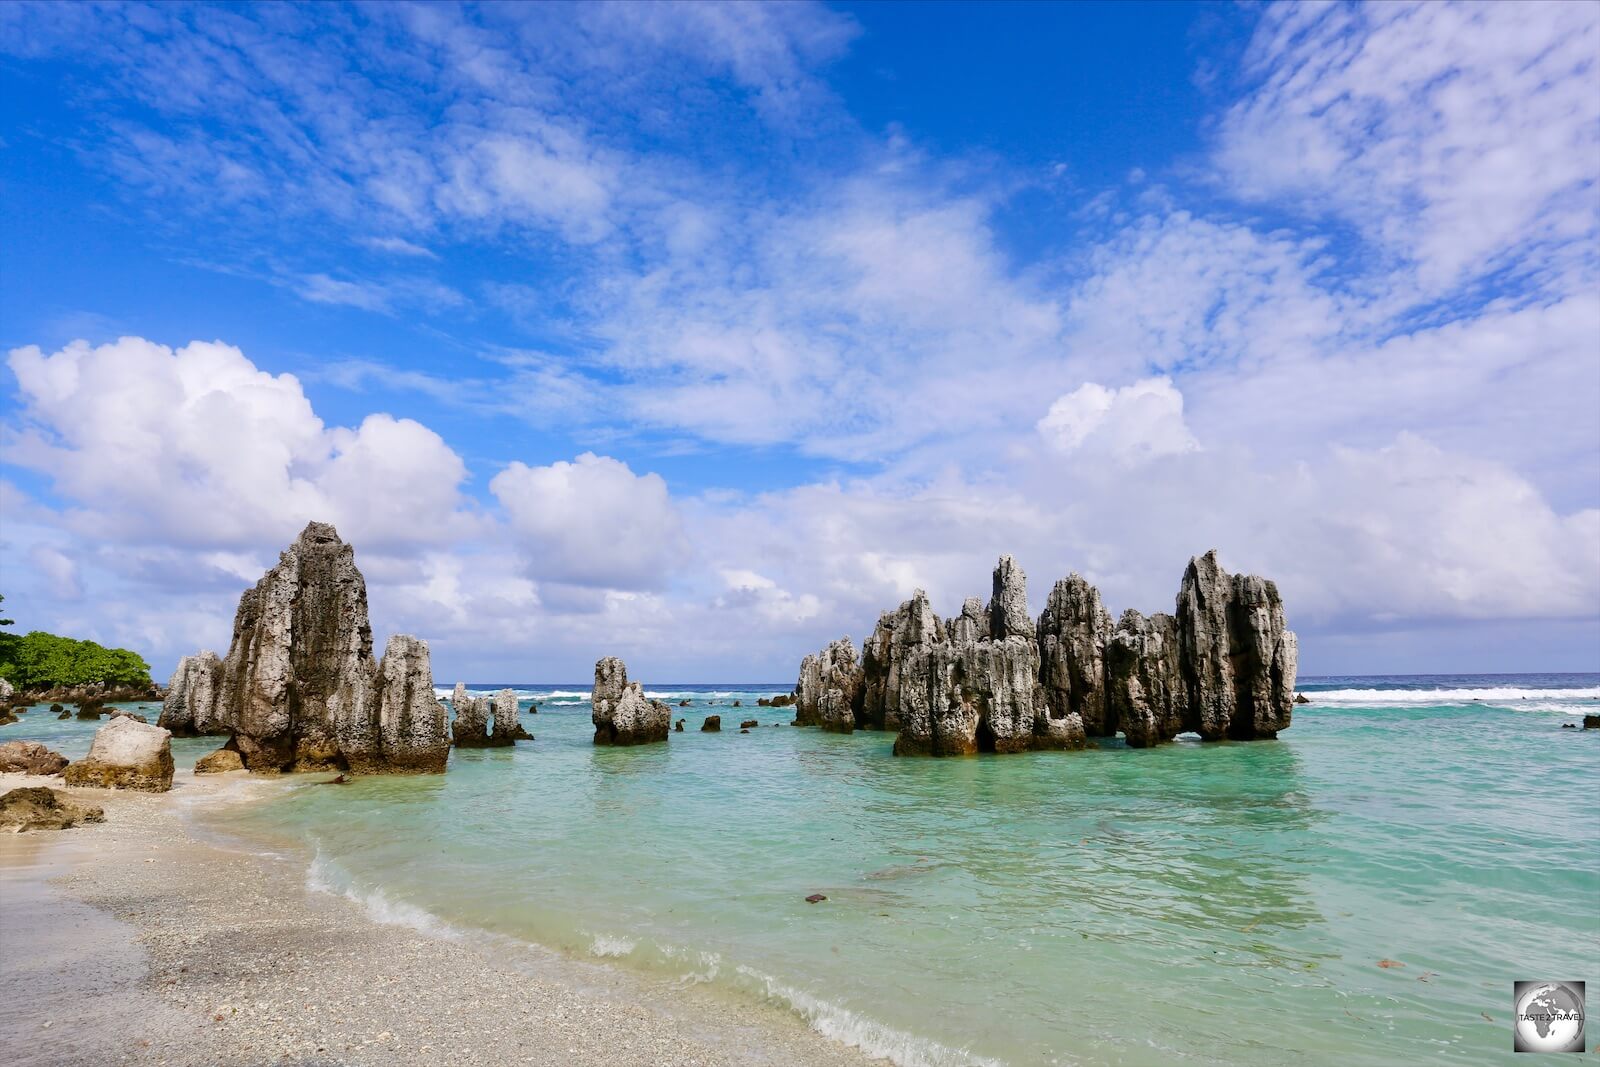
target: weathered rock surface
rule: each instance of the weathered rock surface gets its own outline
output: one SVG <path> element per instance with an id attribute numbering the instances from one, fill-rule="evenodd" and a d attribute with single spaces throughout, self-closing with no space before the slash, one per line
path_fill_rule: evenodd
<path id="1" fill-rule="evenodd" d="M 709 715 L 705 719 L 701 728 L 701 732 L 720 732 L 721 728 L 721 720 L 719 715 Z"/>
<path id="2" fill-rule="evenodd" d="M 925 592 L 919 589 L 895 611 L 882 614 L 872 635 L 864 645 L 862 660 L 863 678 L 863 694 L 858 726 L 871 729 L 899 730 L 902 725 L 902 682 L 907 662 L 915 654 L 927 652 L 947 638 Z"/>
<path id="3" fill-rule="evenodd" d="M 59 774 L 69 764 L 66 758 L 48 748 L 42 743 L 17 740 L 0 744 L 0 773 L 19 773 L 44 776 Z"/>
<path id="4" fill-rule="evenodd" d="M 532 735 L 528 734 L 520 722 L 520 712 L 516 693 L 508 688 L 498 692 L 493 699 L 493 728 L 489 738 L 492 745 L 513 745 L 516 740 L 533 740 Z"/>
<path id="5" fill-rule="evenodd" d="M 126 716 L 113 719 L 97 731 L 87 757 L 68 765 L 63 778 L 69 786 L 130 789 L 163 793 L 171 788 L 174 767 L 171 753 L 170 732 L 158 726 L 140 723 Z"/>
<path id="6" fill-rule="evenodd" d="M 0 679 L 0 707 L 9 707 L 11 702 L 15 694 L 15 690 L 12 684 L 1 676 Z"/>
<path id="7" fill-rule="evenodd" d="M 1102 727 L 1110 732 L 1120 729 L 1131 747 L 1145 747 L 1170 740 L 1183 730 L 1186 691 L 1179 671 L 1176 619 L 1161 612 L 1146 618 L 1134 609 L 1125 610 L 1105 648 L 1106 707 Z"/>
<path id="8" fill-rule="evenodd" d="M 197 760 L 194 769 L 194 774 L 199 775 L 235 771 L 244 769 L 244 764 L 237 750 L 226 746 Z"/>
<path id="9" fill-rule="evenodd" d="M 0 797 L 0 830 L 12 832 L 66 829 L 82 823 L 96 823 L 105 821 L 102 808 L 81 803 L 56 790 L 45 787 L 23 787 L 9 791 Z"/>
<path id="10" fill-rule="evenodd" d="M 486 747 L 489 743 L 489 734 L 491 702 L 488 698 L 474 696 L 467 690 L 464 682 L 458 682 L 454 688 L 450 703 L 454 713 L 454 720 L 452 724 L 452 737 L 454 745 L 462 747 Z"/>
<path id="11" fill-rule="evenodd" d="M 1116 733 L 1115 723 L 1106 721 L 1104 654 L 1112 629 L 1111 618 L 1103 606 L 1098 591 L 1079 575 L 1073 574 L 1055 584 L 1036 627 L 1041 659 L 1041 676 L 1046 702 L 1053 717 L 1079 716 L 1088 735 L 1101 736 Z"/>
<path id="12" fill-rule="evenodd" d="M 1179 665 L 1187 692 L 1185 727 L 1207 740 L 1271 738 L 1289 726 L 1292 713 L 1297 654 L 1296 636 L 1286 628 L 1284 609 L 1274 582 L 1255 576 L 1230 576 L 1220 567 L 1215 550 L 1189 561 L 1177 601 Z"/>
<path id="13" fill-rule="evenodd" d="M 1290 725 L 1298 649 L 1275 584 L 1257 576 L 1231 576 L 1222 570 L 1213 551 L 1189 561 L 1173 615 L 1126 612 L 1114 625 L 1095 588 L 1076 573 L 1056 584 L 1036 625 L 1027 619 L 1025 575 L 1012 557 L 1002 557 L 994 570 L 990 602 L 968 598 L 960 614 L 941 625 L 921 590 L 896 610 L 882 615 L 862 654 L 861 697 L 854 715 L 857 727 L 897 729 L 896 754 L 952 755 L 1082 747 L 1088 738 L 1123 734 L 1132 747 L 1146 747 L 1192 731 L 1209 740 L 1271 738 Z M 821 721 L 830 650 L 803 661 L 798 691 L 799 722 Z"/>
<path id="14" fill-rule="evenodd" d="M 834 732 L 850 733 L 855 729 L 864 694 L 864 676 L 852 640 L 847 636 L 829 644 L 824 650 L 803 660 L 796 690 L 796 721 L 801 725 L 815 725 Z M 774 701 L 763 700 L 767 706 L 785 706 Z"/>
<path id="15" fill-rule="evenodd" d="M 220 660 L 207 651 L 182 660 L 169 685 L 159 724 L 181 735 L 231 734 L 247 769 L 258 772 L 360 769 L 365 772 L 443 770 L 437 751 L 448 720 L 433 696 L 425 644 L 408 637 L 391 641 L 383 665 L 374 659 L 365 585 L 350 546 L 342 543 L 332 525 L 311 522 L 270 571 L 241 597 L 228 656 Z"/>
<path id="16" fill-rule="evenodd" d="M 667 705 L 645 697 L 640 682 L 628 683 L 625 664 L 617 657 L 606 657 L 597 662 L 591 696 L 592 708 L 592 721 L 595 727 L 594 744 L 599 745 L 633 745 L 666 740 L 670 730 L 671 710 Z"/>

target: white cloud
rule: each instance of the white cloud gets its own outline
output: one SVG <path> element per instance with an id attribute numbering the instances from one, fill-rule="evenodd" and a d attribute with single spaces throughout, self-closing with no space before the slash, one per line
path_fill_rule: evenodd
<path id="1" fill-rule="evenodd" d="M 1235 192 L 1293 200 L 1311 211 L 1336 213 L 1355 223 L 1370 240 L 1414 265 L 1422 294 L 1436 293 L 1504 266 L 1547 273 L 1577 255 L 1593 267 L 1593 243 L 1600 224 L 1600 196 L 1594 162 L 1600 155 L 1600 92 L 1595 91 L 1596 57 L 1600 52 L 1600 8 L 1584 3 L 1526 2 L 1514 4 L 1409 3 L 1311 6 L 1277 5 L 1267 9 L 1246 60 L 1259 85 L 1223 116 L 1217 158 Z"/>
<path id="2" fill-rule="evenodd" d="M 618 590 L 658 589 L 673 569 L 685 559 L 683 525 L 663 479 L 654 473 L 635 475 L 624 462 L 585 452 L 573 461 L 533 467 L 517 461 L 510 464 L 492 479 L 489 488 L 506 512 L 514 538 L 525 555 L 529 572 L 538 579 Z"/>
<path id="3" fill-rule="evenodd" d="M 358 243 L 374 250 L 407 257 L 437 259 L 437 254 L 425 247 L 396 236 L 371 236 L 358 239 Z"/>
<path id="4" fill-rule="evenodd" d="M 456 536 L 468 520 L 457 492 L 466 467 L 437 434 L 412 420 L 374 414 L 355 429 L 324 427 L 294 377 L 261 372 L 239 349 L 219 342 L 195 342 L 176 350 L 139 338 L 127 337 L 95 348 L 80 340 L 50 355 L 33 346 L 13 350 L 8 357 L 22 396 L 21 425 L 8 432 L 7 461 L 47 474 L 60 494 L 75 504 L 75 524 L 85 532 L 114 541 L 233 547 L 285 541 L 312 518 L 336 522 L 347 537 L 379 545 L 435 543 Z"/>
<path id="5" fill-rule="evenodd" d="M 1199 446 L 1183 420 L 1183 397 L 1167 376 L 1144 379 L 1119 389 L 1108 389 L 1092 381 L 1057 399 L 1037 425 L 1040 434 L 1058 450 L 1065 453 L 1085 451 L 1128 462 L 1194 450 Z"/>

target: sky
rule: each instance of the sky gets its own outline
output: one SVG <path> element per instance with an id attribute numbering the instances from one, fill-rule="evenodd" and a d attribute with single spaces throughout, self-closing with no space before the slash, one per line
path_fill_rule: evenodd
<path id="1" fill-rule="evenodd" d="M 185 652 L 227 649 L 236 601 L 310 519 L 335 522 L 366 575 L 376 638 L 407 631 L 431 642 L 436 681 L 583 681 L 601 655 L 619 655 L 646 681 L 787 681 L 806 652 L 871 625 L 920 586 L 943 614 L 988 591 L 995 558 L 1017 557 L 1036 613 L 1055 581 L 1076 570 L 1098 585 L 1111 612 L 1170 610 L 1187 559 L 1215 547 L 1225 566 L 1276 580 L 1308 674 L 1600 670 L 1600 4 L 825 4 L 243 5 L 0 4 L 0 589 L 17 624 L 139 649 L 162 679 Z"/>

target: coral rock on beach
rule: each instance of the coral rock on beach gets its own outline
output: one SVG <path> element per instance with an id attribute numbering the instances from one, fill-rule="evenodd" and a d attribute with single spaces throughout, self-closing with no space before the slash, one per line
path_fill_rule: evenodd
<path id="1" fill-rule="evenodd" d="M 426 644 L 409 637 L 391 639 L 384 666 L 374 659 L 364 577 L 354 563 L 354 552 L 329 524 L 312 522 L 281 555 L 278 563 L 241 596 L 228 655 L 220 660 L 208 651 L 183 659 L 169 685 L 159 724 L 181 735 L 231 734 L 247 769 L 260 772 L 360 769 L 365 772 L 443 770 L 438 747 L 448 719 L 432 694 Z"/>
<path id="2" fill-rule="evenodd" d="M 192 773 L 199 775 L 230 772 L 245 769 L 238 750 L 225 746 L 197 760 Z"/>
<path id="3" fill-rule="evenodd" d="M 171 753 L 170 732 L 160 727 L 138 722 L 128 716 L 113 719 L 97 731 L 86 758 L 69 764 L 64 773 L 64 781 L 70 786 L 130 789 L 163 793 L 171 788 L 174 767 Z"/>
<path id="4" fill-rule="evenodd" d="M 104 821 L 103 809 L 76 801 L 59 791 L 45 787 L 23 787 L 9 791 L 0 797 L 0 830 L 15 832 L 66 829 L 82 823 L 96 823 Z"/>
<path id="5" fill-rule="evenodd" d="M 68 760 L 41 743 L 21 740 L 0 743 L 0 773 L 19 773 L 42 776 L 58 775 L 68 764 Z"/>
<path id="6" fill-rule="evenodd" d="M 634 745 L 666 740 L 670 731 L 671 709 L 663 703 L 645 698 L 641 683 L 628 681 L 625 663 L 616 657 L 605 657 L 597 662 L 591 697 L 593 723 L 595 727 L 594 745 Z"/>

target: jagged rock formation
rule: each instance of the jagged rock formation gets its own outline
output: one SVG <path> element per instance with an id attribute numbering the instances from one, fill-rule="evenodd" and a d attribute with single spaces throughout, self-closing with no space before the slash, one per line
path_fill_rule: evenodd
<path id="1" fill-rule="evenodd" d="M 919 589 L 895 611 L 882 614 L 876 628 L 864 646 L 862 659 L 863 681 L 862 703 L 857 725 L 863 728 L 897 730 L 902 726 L 902 682 L 907 662 L 914 654 L 926 652 L 946 637 L 924 591 Z"/>
<path id="2" fill-rule="evenodd" d="M 1105 733 L 1104 652 L 1112 631 L 1111 618 L 1102 605 L 1098 591 L 1076 573 L 1056 583 L 1037 624 L 1037 638 L 1041 656 L 1041 679 L 1051 716 L 1061 718 L 1071 713 L 1079 716 L 1088 734 L 1097 736 Z"/>
<path id="3" fill-rule="evenodd" d="M 594 745 L 632 745 L 666 740 L 671 725 L 671 710 L 666 704 L 645 698 L 640 682 L 628 683 L 625 664 L 617 657 L 606 657 L 597 662 L 591 697 L 593 723 L 595 727 Z"/>
<path id="4" fill-rule="evenodd" d="M 849 733 L 854 730 L 864 694 L 863 674 L 852 640 L 847 636 L 828 644 L 824 651 L 803 659 L 796 691 L 796 722 L 800 725 L 816 725 L 833 732 Z M 782 707 L 775 701 L 762 701 L 769 706 Z"/>
<path id="5" fill-rule="evenodd" d="M 491 743 L 489 735 L 491 702 L 488 698 L 474 696 L 468 692 L 464 682 L 458 682 L 454 688 L 450 703 L 455 715 L 451 730 L 453 743 L 460 747 L 486 747 Z"/>
<path id="6" fill-rule="evenodd" d="M 1081 747 L 1084 742 L 1082 723 L 1075 715 L 1051 718 L 1040 681 L 1040 656 L 1031 619 L 1027 616 L 1025 576 L 1012 557 L 1004 556 L 994 570 L 992 599 L 984 612 L 968 599 L 960 618 L 942 629 L 934 625 L 940 638 L 912 651 L 903 665 L 900 733 L 893 748 L 897 755 L 964 755 L 984 751 L 1005 753 L 1047 748 Z M 987 630 L 978 625 L 987 616 Z"/>
<path id="7" fill-rule="evenodd" d="M 69 764 L 63 773 L 67 786 L 114 788 L 161 792 L 170 790 L 174 771 L 169 731 L 160 727 L 138 722 L 129 717 L 116 717 L 98 730 L 84 759 Z"/>
<path id="8" fill-rule="evenodd" d="M 446 711 L 433 696 L 427 644 L 407 636 L 391 639 L 382 664 L 374 660 L 364 579 L 354 563 L 354 550 L 342 542 L 331 524 L 310 523 L 269 572 L 241 597 L 228 654 L 222 661 L 206 651 L 182 660 L 170 684 L 159 724 L 181 735 L 230 734 L 246 768 L 262 773 L 329 769 L 400 773 L 443 770 L 439 739 L 446 736 Z"/>
<path id="9" fill-rule="evenodd" d="M 533 740 L 532 736 L 521 726 L 518 699 L 514 690 L 507 688 L 498 692 L 493 699 L 492 707 L 493 717 L 493 727 L 490 737 L 491 744 L 502 746 L 512 745 L 516 740 Z"/>
<path id="10" fill-rule="evenodd" d="M 1025 576 L 1013 558 L 1004 555 L 994 570 L 989 604 L 969 597 L 959 615 L 941 624 L 921 589 L 895 611 L 883 614 L 863 650 L 859 701 L 854 714 L 857 727 L 898 730 L 896 754 L 943 755 L 1083 747 L 1087 738 L 1123 735 L 1132 747 L 1146 747 L 1192 731 L 1207 740 L 1270 738 L 1289 726 L 1293 707 L 1297 647 L 1274 582 L 1255 576 L 1231 576 L 1222 570 L 1213 551 L 1189 561 L 1173 615 L 1127 611 L 1114 624 L 1094 587 L 1076 573 L 1056 584 L 1036 625 L 1027 617 Z M 844 658 L 835 645 L 803 662 L 798 690 L 801 723 L 821 722 L 828 665 Z"/>

